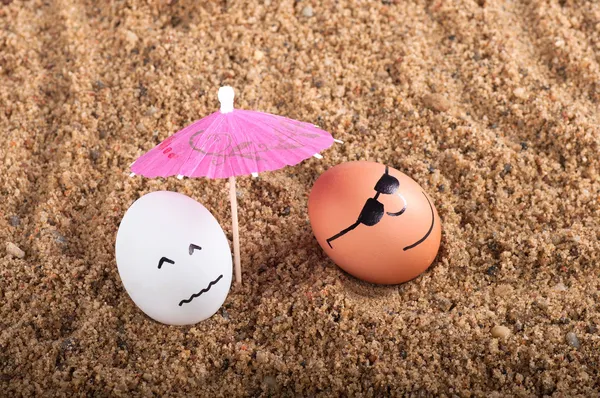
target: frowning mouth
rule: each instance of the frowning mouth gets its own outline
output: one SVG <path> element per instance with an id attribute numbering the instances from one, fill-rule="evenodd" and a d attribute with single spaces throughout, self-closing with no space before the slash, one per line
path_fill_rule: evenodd
<path id="1" fill-rule="evenodd" d="M 191 295 L 189 299 L 180 301 L 179 306 L 181 306 L 185 303 L 190 303 L 193 299 L 198 297 L 207 292 L 211 289 L 211 287 L 217 283 L 222 279 L 223 275 L 221 275 L 213 281 L 209 283 L 207 287 L 203 289 L 199 292 Z"/>

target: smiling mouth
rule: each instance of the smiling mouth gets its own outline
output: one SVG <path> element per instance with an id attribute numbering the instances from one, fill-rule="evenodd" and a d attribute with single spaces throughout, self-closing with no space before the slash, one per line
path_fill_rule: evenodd
<path id="1" fill-rule="evenodd" d="M 431 211 L 431 224 L 429 229 L 425 235 L 419 240 L 413 244 L 406 247 L 402 250 L 406 251 L 415 247 L 424 242 L 431 233 L 433 229 L 435 220 L 433 207 L 429 199 L 426 194 L 422 192 L 426 199 L 430 207 Z"/>
<path id="2" fill-rule="evenodd" d="M 179 306 L 181 306 L 185 303 L 190 303 L 193 299 L 198 297 L 207 292 L 211 289 L 211 287 L 217 283 L 222 279 L 223 275 L 220 275 L 218 278 L 213 281 L 209 283 L 207 287 L 199 292 L 191 295 L 189 299 L 180 301 Z"/>

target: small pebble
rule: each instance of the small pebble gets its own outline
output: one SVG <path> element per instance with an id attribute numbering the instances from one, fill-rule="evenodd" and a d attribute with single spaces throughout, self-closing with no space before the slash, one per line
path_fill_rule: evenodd
<path id="1" fill-rule="evenodd" d="M 580 343 L 578 338 L 575 333 L 571 332 L 570 332 L 566 334 L 566 340 L 568 344 L 575 348 L 579 348 L 580 347 Z"/>
<path id="2" fill-rule="evenodd" d="M 158 112 L 158 109 L 156 107 L 152 106 L 150 106 L 147 110 L 145 114 L 147 116 L 152 116 Z"/>
<path id="3" fill-rule="evenodd" d="M 95 162 L 96 161 L 99 159 L 100 155 L 99 151 L 95 149 L 92 149 L 89 153 L 90 159 Z"/>
<path id="4" fill-rule="evenodd" d="M 517 320 L 515 323 L 515 329 L 518 331 L 522 331 L 523 329 L 523 324 L 519 321 Z"/>
<path id="5" fill-rule="evenodd" d="M 222 317 L 227 320 L 231 319 L 230 318 L 229 314 L 226 309 L 223 308 L 222 311 Z"/>
<path id="6" fill-rule="evenodd" d="M 302 11 L 302 15 L 309 18 L 313 16 L 313 11 L 312 7 L 308 6 L 305 6 Z"/>
<path id="7" fill-rule="evenodd" d="M 444 312 L 450 311 L 450 310 L 453 306 L 453 305 L 452 301 L 445 297 L 437 295 L 435 298 L 437 302 L 438 308 L 442 311 L 446 311 Z"/>
<path id="8" fill-rule="evenodd" d="M 595 324 L 591 324 L 591 322 L 587 327 L 587 332 L 591 334 L 594 334 L 598 332 L 598 328 Z"/>
<path id="9" fill-rule="evenodd" d="M 514 96 L 520 99 L 527 99 L 528 97 L 528 96 L 524 88 L 520 87 L 513 90 L 513 94 L 516 95 Z"/>
<path id="10" fill-rule="evenodd" d="M 137 35 L 133 32 L 129 30 L 126 30 L 125 33 L 126 38 L 129 43 L 133 45 L 136 44 L 139 39 Z"/>
<path id="11" fill-rule="evenodd" d="M 145 97 L 147 94 L 147 89 L 144 85 L 140 83 L 139 88 L 138 86 L 139 92 L 139 96 L 141 97 Z"/>
<path id="12" fill-rule="evenodd" d="M 432 110 L 440 112 L 444 112 L 450 109 L 451 104 L 444 96 L 437 94 L 428 94 L 423 97 L 423 101 L 426 107 Z"/>
<path id="13" fill-rule="evenodd" d="M 73 351 L 76 347 L 76 340 L 72 338 L 66 338 L 61 344 L 61 349 L 64 351 Z"/>
<path id="14" fill-rule="evenodd" d="M 16 227 L 20 225 L 20 218 L 17 216 L 12 216 L 9 218 L 9 222 L 11 226 Z"/>
<path id="15" fill-rule="evenodd" d="M 267 386 L 269 388 L 273 389 L 277 387 L 277 382 L 275 377 L 271 376 L 267 376 L 264 378 L 264 382 Z"/>
<path id="16" fill-rule="evenodd" d="M 492 276 L 496 275 L 498 269 L 497 265 L 493 265 L 488 268 L 487 267 L 486 271 L 485 271 L 487 275 Z"/>
<path id="17" fill-rule="evenodd" d="M 257 61 L 261 61 L 264 57 L 264 53 L 261 51 L 257 49 L 254 53 L 254 59 Z"/>
<path id="18" fill-rule="evenodd" d="M 268 357 L 267 356 L 264 352 L 259 350 L 259 351 L 256 352 L 256 359 L 258 363 L 265 363 L 268 361 Z"/>
<path id="19" fill-rule="evenodd" d="M 259 73 L 256 68 L 252 68 L 247 72 L 246 77 L 249 81 L 255 81 L 259 79 Z"/>
<path id="20" fill-rule="evenodd" d="M 25 257 L 25 252 L 13 243 L 11 242 L 7 242 L 6 245 L 6 249 L 7 253 L 13 256 L 21 259 Z"/>
<path id="21" fill-rule="evenodd" d="M 339 85 L 341 86 L 337 86 L 334 92 L 334 96 L 338 98 L 344 97 L 346 89 L 344 88 L 346 87 Z"/>
<path id="22" fill-rule="evenodd" d="M 561 282 L 559 283 L 557 283 L 553 288 L 554 291 L 565 291 L 569 289 Z"/>
<path id="23" fill-rule="evenodd" d="M 73 187 L 73 183 L 70 171 L 66 171 L 61 174 L 60 179 L 60 183 L 65 187 L 63 188 L 69 189 Z M 43 222 L 47 222 L 47 215 L 46 213 L 45 219 Z"/>
<path id="24" fill-rule="evenodd" d="M 57 231 L 51 231 L 52 236 L 53 235 L 56 242 L 63 244 L 67 243 L 67 239 Z"/>
<path id="25" fill-rule="evenodd" d="M 106 87 L 104 83 L 100 80 L 98 80 L 93 83 L 93 88 L 96 90 L 101 90 Z"/>
<path id="26" fill-rule="evenodd" d="M 44 211 L 41 211 L 39 214 L 39 221 L 42 223 L 46 223 L 48 220 L 48 213 Z M 65 179 L 68 179 L 68 177 L 65 177 Z"/>
<path id="27" fill-rule="evenodd" d="M 496 326 L 492 328 L 491 333 L 493 337 L 498 338 L 505 338 L 509 336 L 510 335 L 510 331 L 507 327 L 503 326 Z"/>

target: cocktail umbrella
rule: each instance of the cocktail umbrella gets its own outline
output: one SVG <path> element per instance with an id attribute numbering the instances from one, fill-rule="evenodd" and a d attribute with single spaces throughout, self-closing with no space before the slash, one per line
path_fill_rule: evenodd
<path id="1" fill-rule="evenodd" d="M 322 158 L 319 152 L 330 147 L 335 140 L 330 134 L 312 124 L 298 121 L 262 112 L 233 109 L 234 91 L 232 87 L 226 86 L 219 89 L 218 98 L 221 104 L 220 110 L 188 126 L 166 139 L 157 146 L 137 159 L 131 166 L 132 176 L 137 174 L 150 178 L 176 176 L 180 179 L 186 177 L 229 178 L 232 216 L 235 274 L 237 283 L 241 283 L 241 272 L 235 176 L 251 175 L 255 177 L 261 172 L 279 169 L 289 165 L 295 165 L 310 157 Z"/>

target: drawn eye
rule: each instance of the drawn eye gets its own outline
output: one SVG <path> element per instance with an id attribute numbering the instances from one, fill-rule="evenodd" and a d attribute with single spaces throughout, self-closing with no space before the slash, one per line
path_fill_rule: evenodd
<path id="1" fill-rule="evenodd" d="M 163 257 L 159 260 L 158 269 L 161 269 L 162 265 L 166 262 L 171 264 L 175 264 L 175 262 L 174 261 L 169 259 L 165 257 Z"/>
<path id="2" fill-rule="evenodd" d="M 199 250 L 203 249 L 201 247 L 194 244 L 190 244 L 189 247 L 189 255 L 192 255 L 195 250 Z"/>

